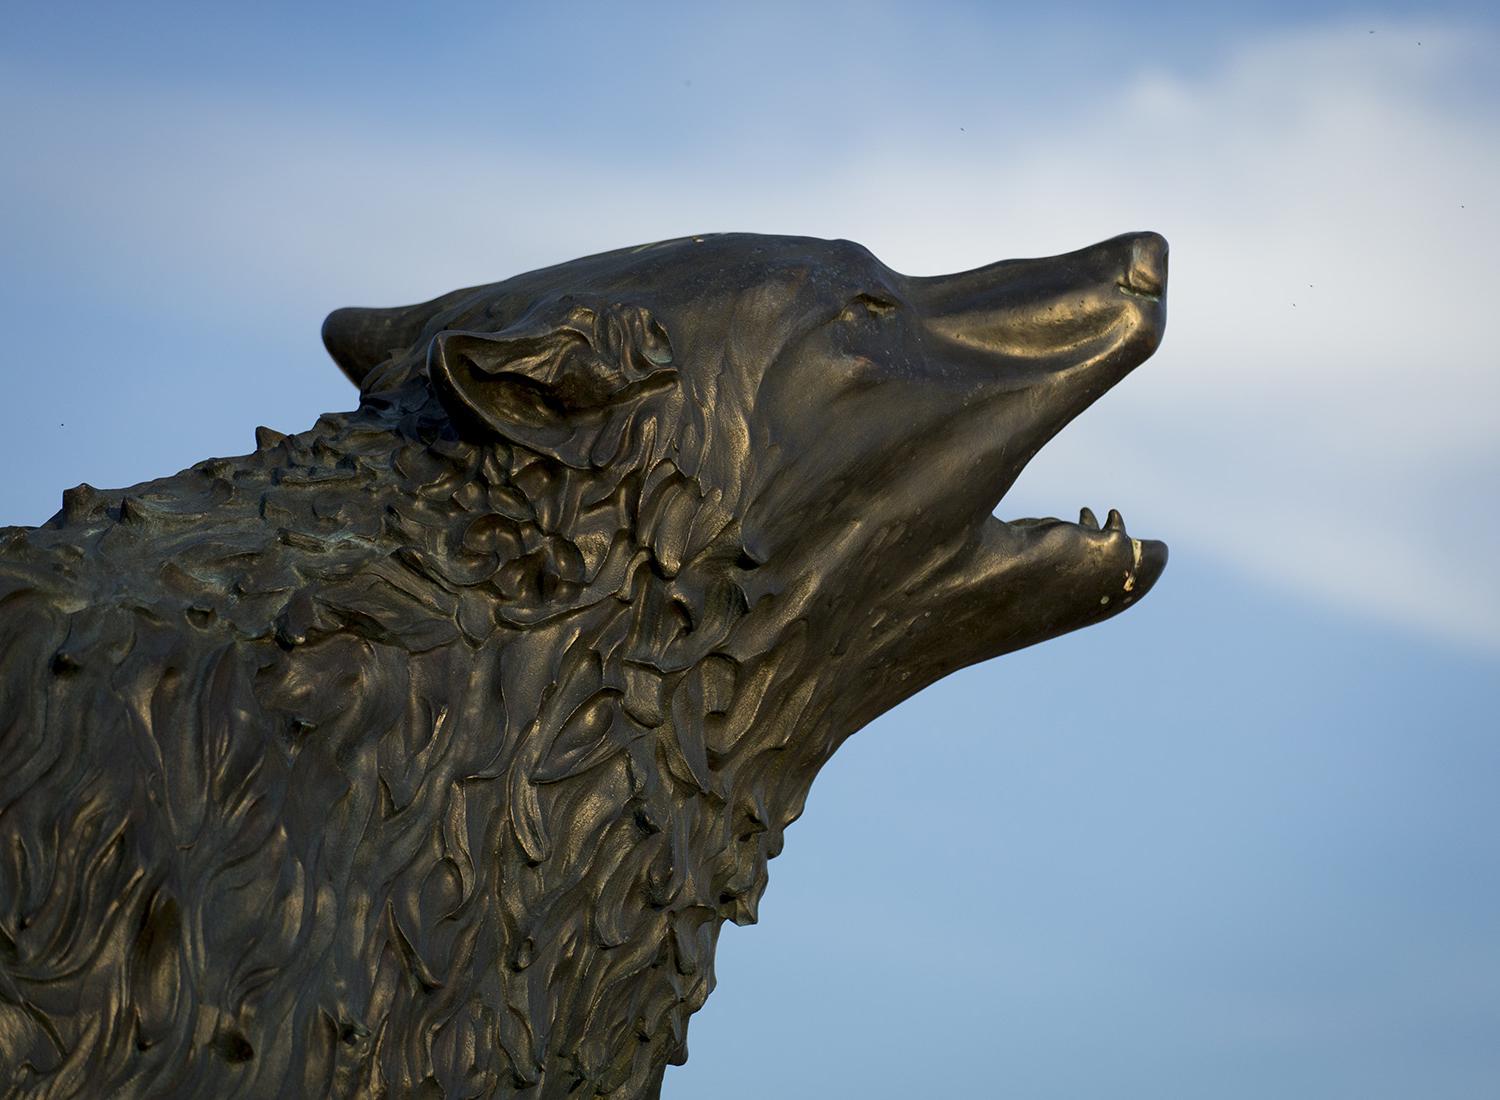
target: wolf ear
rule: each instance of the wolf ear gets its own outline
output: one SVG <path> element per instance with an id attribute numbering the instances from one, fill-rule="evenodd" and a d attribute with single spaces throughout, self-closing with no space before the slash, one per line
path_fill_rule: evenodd
<path id="1" fill-rule="evenodd" d="M 573 466 L 586 466 L 590 443 L 611 409 L 668 385 L 675 374 L 672 351 L 665 329 L 643 308 L 617 305 L 599 310 L 565 300 L 544 302 L 501 331 L 492 333 L 448 330 L 437 334 L 428 348 L 428 372 L 435 391 L 456 420 L 475 425 Z"/>
<path id="2" fill-rule="evenodd" d="M 358 387 L 362 388 L 367 377 L 375 367 L 409 348 L 417 341 L 428 322 L 463 292 L 458 292 L 424 303 L 398 308 L 371 308 L 353 307 L 338 309 L 329 314 L 322 327 L 322 340 L 331 357 L 347 377 Z"/>

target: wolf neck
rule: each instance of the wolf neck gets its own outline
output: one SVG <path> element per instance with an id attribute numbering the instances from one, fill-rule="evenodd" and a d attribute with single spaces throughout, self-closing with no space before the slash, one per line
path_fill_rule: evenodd
<path id="1" fill-rule="evenodd" d="M 752 923 L 766 882 L 767 861 L 781 851 L 784 828 L 798 816 L 819 761 L 799 753 L 792 730 L 809 722 L 817 701 L 796 681 L 775 674 L 787 662 L 773 651 L 719 715 L 691 705 L 701 691 L 685 673 L 667 693 L 667 715 L 661 726 L 639 731 L 614 756 L 559 781 L 528 781 L 522 749 L 503 785 L 491 790 L 505 822 L 496 897 L 507 942 L 501 997 L 517 1009 L 551 997 L 556 1011 L 531 1018 L 533 1028 L 555 1020 L 553 1031 L 526 1033 L 511 1015 L 497 1021 L 515 1063 L 536 1058 L 522 1077 L 543 1084 L 581 1080 L 601 1093 L 623 1097 L 642 1095 L 663 1064 L 684 1059 L 687 1022 L 713 987 L 713 955 L 722 922 Z M 746 726 L 740 742 L 722 755 L 693 741 L 720 723 Z M 528 823 L 521 808 L 534 798 L 535 818 Z M 533 858 L 539 828 L 544 854 Z"/>
<path id="2" fill-rule="evenodd" d="M 808 642 L 809 590 L 739 561 L 737 533 L 701 486 L 656 454 L 650 431 L 625 439 L 617 467 L 579 472 L 502 445 L 468 445 L 445 435 L 438 420 L 407 414 L 404 442 L 385 456 L 385 483 L 370 490 L 380 502 L 380 550 L 351 575 L 330 576 L 319 585 L 318 605 L 341 630 L 411 650 L 410 682 L 436 685 L 427 713 L 455 747 L 421 767 L 423 738 L 391 728 L 392 758 L 412 761 L 385 779 L 387 823 L 366 837 L 363 848 L 389 847 L 397 822 L 425 804 L 429 817 L 465 822 L 474 843 L 459 852 L 457 834 L 430 867 L 411 867 L 380 890 L 427 892 L 438 868 L 493 865 L 488 876 L 463 882 L 445 911 L 396 907 L 395 926 L 413 967 L 488 1018 L 517 1080 L 551 1088 L 581 1080 L 621 1097 L 647 1094 L 663 1063 L 684 1058 L 687 1021 L 713 988 L 713 955 L 722 922 L 752 923 L 785 828 L 800 814 L 813 777 L 835 745 L 833 681 Z M 325 437 L 267 441 L 295 458 L 312 449 L 333 467 L 365 466 L 364 450 L 393 424 L 329 420 Z M 471 937 L 494 948 L 465 956 L 448 945 Z M 370 606 L 361 577 L 374 578 L 386 602 Z M 452 633 L 445 646 L 429 635 L 435 621 Z"/>
<path id="3" fill-rule="evenodd" d="M 456 489 L 484 509 L 449 528 L 469 553 L 498 549 L 511 560 L 466 592 L 482 593 L 489 609 L 464 631 L 476 666 L 494 670 L 482 686 L 455 671 L 453 710 L 476 711 L 459 696 L 481 694 L 498 729 L 486 738 L 447 731 L 476 752 L 454 775 L 464 792 L 464 816 L 496 839 L 494 880 L 462 901 L 462 924 L 500 936 L 497 973 L 479 979 L 475 1002 L 494 1010 L 495 1033 L 519 1081 L 561 1091 L 580 1081 L 599 1094 L 647 1096 L 664 1063 L 684 1058 L 687 1021 L 708 996 L 718 930 L 724 920 L 752 923 L 766 882 L 766 862 L 781 850 L 784 829 L 800 814 L 811 781 L 835 743 L 832 682 L 809 650 L 803 593 L 738 564 L 733 529 L 721 526 L 684 561 L 670 548 L 690 545 L 707 494 L 668 467 L 615 483 L 513 453 L 453 454 Z M 440 939 L 459 917 L 432 913 L 436 926 L 402 933 L 413 944 Z M 426 573 L 441 592 L 460 587 L 433 562 Z M 516 582 L 506 572 L 518 563 L 535 572 Z"/>
<path id="4" fill-rule="evenodd" d="M 675 618 L 667 605 L 682 591 L 684 575 L 665 579 L 647 561 L 634 575 L 627 602 L 612 599 L 510 638 L 500 662 L 504 711 L 537 718 L 523 730 L 506 723 L 505 739 L 512 744 L 503 783 L 495 791 L 505 823 L 499 905 L 513 914 L 504 921 L 511 960 L 503 981 L 506 1003 L 529 1004 L 544 991 L 561 1002 L 551 1034 L 534 1034 L 537 1081 L 580 1080 L 609 1095 L 632 1096 L 667 1063 L 685 1058 L 686 1024 L 713 986 L 713 955 L 722 922 L 753 923 L 767 879 L 767 861 L 780 852 L 785 828 L 799 815 L 812 779 L 832 746 L 831 694 L 809 672 L 805 624 L 772 621 L 773 598 L 755 615 L 741 605 L 717 626 L 711 609 L 689 631 L 656 633 Z M 684 646 L 694 633 L 725 628 L 721 644 L 690 662 Z"/>

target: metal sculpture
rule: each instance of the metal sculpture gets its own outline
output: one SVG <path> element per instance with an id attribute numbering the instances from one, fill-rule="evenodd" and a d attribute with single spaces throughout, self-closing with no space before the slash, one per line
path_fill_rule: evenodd
<path id="1" fill-rule="evenodd" d="M 753 923 L 767 870 L 821 765 L 859 727 L 949 671 L 1106 619 L 1145 595 L 1166 564 L 1165 546 L 1129 536 L 1120 517 L 1002 521 L 990 512 L 1038 448 L 1156 348 L 1164 326 L 1165 241 L 1139 233 L 1053 259 L 1010 261 L 944 278 L 902 277 L 852 242 L 737 235 L 695 237 L 595 256 L 398 310 L 337 310 L 323 330 L 332 357 L 361 390 L 360 406 L 291 436 L 260 429 L 256 451 L 119 491 L 73 488 L 45 526 L 0 531 L 0 1094 L 13 1097 L 656 1096 L 666 1065 L 684 1059 L 687 1020 L 708 995 L 721 922 Z"/>

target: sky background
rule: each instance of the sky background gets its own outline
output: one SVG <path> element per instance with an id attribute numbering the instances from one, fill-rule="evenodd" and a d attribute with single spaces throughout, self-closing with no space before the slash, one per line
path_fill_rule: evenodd
<path id="1" fill-rule="evenodd" d="M 1482 4 L 1076 5 L 1026 11 L 999 4 L 514 5 L 10 4 L 0 34 L 1 523 L 41 523 L 71 485 L 121 486 L 251 447 L 256 424 L 295 431 L 356 399 L 317 341 L 322 316 L 339 305 L 404 303 L 596 251 L 695 232 L 739 230 L 853 238 L 913 275 L 1070 250 L 1130 229 L 1158 229 L 1173 243 L 1168 338 L 1155 357 L 1048 446 L 999 508 L 1005 517 L 1121 508 L 1133 533 L 1170 542 L 1172 564 L 1147 601 L 1109 623 L 950 677 L 865 729 L 829 764 L 772 872 L 758 928 L 724 930 L 717 992 L 691 1024 L 689 1064 L 667 1073 L 668 1099 L 950 1096 L 1492 1100 L 1500 1093 L 1500 378 L 1492 334 L 1500 275 L 1500 21 Z"/>

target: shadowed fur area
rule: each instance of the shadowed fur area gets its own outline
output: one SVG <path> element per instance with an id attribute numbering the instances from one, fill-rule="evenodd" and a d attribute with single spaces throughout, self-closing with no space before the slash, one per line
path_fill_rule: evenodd
<path id="1" fill-rule="evenodd" d="M 71 489 L 45 526 L 0 530 L 0 1097 L 655 1097 L 666 1066 L 685 1059 L 687 1022 L 713 989 L 713 951 L 721 922 L 753 923 L 767 872 L 820 767 L 859 726 L 950 670 L 1113 615 L 1151 587 L 1166 553 L 1110 524 L 995 520 L 988 512 L 1038 446 L 1157 346 L 1160 290 L 1139 285 L 1159 237 L 1127 237 L 1025 269 L 982 269 L 972 286 L 900 277 L 849 243 L 732 235 L 609 253 L 407 308 L 330 317 L 329 350 L 361 387 L 361 406 L 292 436 L 260 429 L 256 451 L 122 490 Z M 1093 295 L 1051 339 L 1030 333 L 1016 351 L 993 333 L 1008 315 Z"/>

